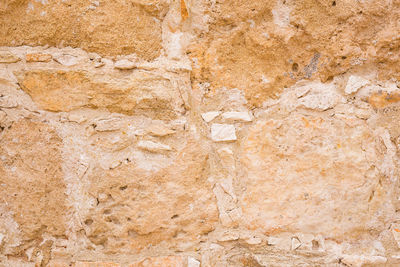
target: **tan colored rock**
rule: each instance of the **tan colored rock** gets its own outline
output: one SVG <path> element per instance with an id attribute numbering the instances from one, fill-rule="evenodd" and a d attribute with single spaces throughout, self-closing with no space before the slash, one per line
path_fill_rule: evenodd
<path id="1" fill-rule="evenodd" d="M 170 151 L 172 150 L 170 146 L 164 144 L 158 143 L 151 141 L 139 141 L 138 144 L 137 144 L 140 149 L 155 153 L 160 152 Z"/>
<path id="2" fill-rule="evenodd" d="M 394 239 L 396 242 L 398 247 L 400 248 L 400 225 L 398 224 L 393 224 L 391 227 L 392 234 Z"/>
<path id="3" fill-rule="evenodd" d="M 52 59 L 53 58 L 51 54 L 37 53 L 28 53 L 30 54 L 26 54 L 26 62 L 50 62 Z"/>
<path id="4" fill-rule="evenodd" d="M 69 267 L 71 266 L 68 262 L 60 260 L 52 260 L 48 263 L 48 267 Z"/>
<path id="5" fill-rule="evenodd" d="M 121 265 L 117 263 L 111 262 L 92 262 L 80 261 L 78 262 L 77 262 L 72 266 L 77 267 L 120 267 Z"/>
<path id="6" fill-rule="evenodd" d="M 106 251 L 137 253 L 149 245 L 155 246 L 161 242 L 172 248 L 180 242 L 194 242 L 201 236 L 213 230 L 218 220 L 218 213 L 215 198 L 212 192 L 212 185 L 207 183 L 208 167 L 207 152 L 203 146 L 192 141 L 190 141 L 183 150 L 179 151 L 177 157 L 172 164 L 154 173 L 150 173 L 137 167 L 132 163 L 124 164 L 114 169 L 105 171 L 100 168 L 93 169 L 88 175 L 90 183 L 89 194 L 104 199 L 98 205 L 93 207 L 83 220 L 86 225 L 85 230 L 89 239 L 96 245 L 102 245 Z"/>
<path id="7" fill-rule="evenodd" d="M 244 266 L 399 266 L 400 178 L 400 63 L 400 2 L 387 0 L 352 1 L 292 0 L 199 0 L 58 0 L 2 0 L 0 7 L 0 266 L 82 266 L 181 266 L 185 267 Z"/>
<path id="8" fill-rule="evenodd" d="M 318 79 L 325 81 L 353 69 L 362 68 L 375 69 L 381 79 L 398 78 L 397 54 L 393 51 L 399 50 L 400 43 L 397 39 L 398 24 L 400 5 L 391 1 L 382 2 L 377 0 L 363 3 L 347 1 L 287 1 L 277 0 L 265 2 L 261 0 L 232 2 L 225 0 L 216 2 L 208 2 L 206 9 L 211 18 L 208 33 L 194 40 L 189 50 L 191 58 L 197 63 L 193 65 L 193 79 L 200 83 L 207 82 L 211 84 L 208 96 L 212 97 L 222 88 L 237 88 L 243 91 L 251 106 L 261 106 L 265 100 L 276 97 L 284 90 L 300 80 L 313 80 Z M 194 83 L 195 89 L 199 85 Z"/>
<path id="9" fill-rule="evenodd" d="M 175 133 L 175 131 L 166 126 L 162 123 L 153 122 L 147 129 L 148 133 L 153 136 L 160 137 L 167 136 Z"/>
<path id="10" fill-rule="evenodd" d="M 167 256 L 165 257 L 159 257 L 147 258 L 143 260 L 134 263 L 128 266 L 131 267 L 188 267 L 186 257 L 174 256 Z"/>
<path id="11" fill-rule="evenodd" d="M 379 182 L 382 174 L 371 163 L 380 164 L 380 157 L 374 149 L 374 137 L 370 128 L 361 120 L 351 126 L 346 125 L 346 119 L 322 117 L 315 115 L 306 117 L 295 113 L 279 119 L 259 120 L 251 129 L 242 147 L 241 160 L 246 171 L 245 177 L 241 178 L 246 188 L 242 196 L 243 223 L 250 229 L 263 229 L 264 233 L 283 232 L 297 232 L 319 234 L 338 240 L 351 240 L 371 231 L 380 231 L 392 216 L 393 208 L 390 195 Z"/>
<path id="12" fill-rule="evenodd" d="M 379 91 L 381 92 L 375 92 L 370 95 L 368 99 L 368 103 L 369 103 L 375 108 L 383 108 L 389 105 L 394 104 L 400 102 L 400 93 L 398 92 L 385 92 Z"/>
<path id="13" fill-rule="evenodd" d="M 21 60 L 20 59 L 20 58 L 10 52 L 6 51 L 0 51 L 0 63 L 15 63 Z"/>
<path id="14" fill-rule="evenodd" d="M 14 215 L 14 219 L 21 233 L 22 240 L 22 244 L 27 243 L 34 242 L 39 239 L 44 234 L 59 236 L 65 235 L 66 227 L 66 214 L 65 201 L 66 197 L 65 188 L 61 166 L 62 162 L 61 152 L 62 146 L 62 141 L 55 131 L 49 126 L 43 123 L 37 122 L 33 122 L 27 119 L 24 119 L 13 123 L 12 127 L 3 131 L 0 141 L 0 194 L 2 203 L 7 203 L 7 207 Z"/>
<path id="15" fill-rule="evenodd" d="M 63 111 L 69 111 L 83 107 L 107 109 L 112 112 L 116 112 L 130 115 L 137 114 L 145 114 L 154 118 L 175 118 L 182 110 L 183 101 L 180 96 L 179 90 L 167 79 L 154 73 L 141 71 L 136 71 L 128 76 L 115 77 L 110 74 L 106 75 L 94 73 L 86 71 L 42 70 L 31 70 L 33 71 L 16 72 L 21 88 L 32 97 L 33 100 L 43 109 L 56 112 Z"/>
<path id="16" fill-rule="evenodd" d="M 344 256 L 341 260 L 342 262 L 348 266 L 353 267 L 361 267 L 365 265 L 371 265 L 376 266 L 383 265 L 387 262 L 387 258 L 380 256 L 372 256 L 348 255 L 344 255 Z"/>
<path id="17" fill-rule="evenodd" d="M 166 2 L 155 0 L 138 1 L 138 0 L 103 2 L 97 1 L 97 5 L 92 4 L 88 1 L 73 0 L 53 2 L 49 1 L 37 1 L 13 0 L 0 13 L 0 46 L 16 46 L 25 45 L 36 46 L 40 45 L 77 47 L 104 55 L 115 55 L 136 53 L 141 57 L 147 60 L 151 60 L 159 56 L 161 48 L 161 21 L 166 11 Z"/>

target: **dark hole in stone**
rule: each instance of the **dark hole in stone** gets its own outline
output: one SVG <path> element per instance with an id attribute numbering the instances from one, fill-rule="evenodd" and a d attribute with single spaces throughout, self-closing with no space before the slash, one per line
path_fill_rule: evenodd
<path id="1" fill-rule="evenodd" d="M 333 1 L 332 4 L 332 6 L 336 6 L 336 1 Z"/>
<path id="2" fill-rule="evenodd" d="M 292 71 L 295 72 L 297 72 L 299 67 L 300 66 L 296 63 L 293 63 L 292 67 Z"/>
<path id="3" fill-rule="evenodd" d="M 347 56 L 343 56 L 341 57 L 343 60 L 347 59 Z"/>
<path id="4" fill-rule="evenodd" d="M 317 240 L 313 240 L 312 243 L 312 249 L 315 250 L 319 249 L 319 242 Z"/>
<path id="5" fill-rule="evenodd" d="M 91 219 L 87 219 L 83 222 L 87 225 L 90 226 L 93 222 L 93 220 Z"/>
<path id="6" fill-rule="evenodd" d="M 106 209 L 106 211 L 105 209 L 103 213 L 106 214 L 111 214 L 111 210 L 110 209 Z"/>
<path id="7" fill-rule="evenodd" d="M 180 216 L 176 214 L 172 216 L 171 219 L 174 219 L 179 217 Z"/>
<path id="8" fill-rule="evenodd" d="M 127 189 L 128 186 L 126 184 L 125 186 L 121 186 L 119 189 L 122 191 L 126 189 Z"/>

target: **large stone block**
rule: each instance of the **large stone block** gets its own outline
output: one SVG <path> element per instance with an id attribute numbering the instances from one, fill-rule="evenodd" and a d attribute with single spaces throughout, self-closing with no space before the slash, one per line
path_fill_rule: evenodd
<path id="1" fill-rule="evenodd" d="M 115 73 L 106 74 L 80 70 L 32 70 L 16 72 L 21 88 L 32 97 L 32 98 L 41 108 L 51 111 L 69 111 L 83 107 L 108 109 L 109 111 L 133 115 L 143 114 L 154 118 L 169 119 L 176 117 L 183 109 L 183 102 L 177 85 L 170 80 L 158 74 L 146 71 L 137 70 L 128 75 Z"/>
<path id="2" fill-rule="evenodd" d="M 43 234 L 47 234 L 55 236 L 64 236 L 66 230 L 65 187 L 63 178 L 61 150 L 62 146 L 62 141 L 53 128 L 43 123 L 24 119 L 13 123 L 11 127 L 5 130 L 0 137 L 0 201 L 13 216 L 13 220 L 18 224 L 15 230 L 19 234 L 20 244 L 9 244 L 15 247 L 24 243 L 41 239 Z M 1 214 L 0 220 L 7 219 L 5 214 Z M 7 235 L 12 233 L 13 229 L 9 227 Z"/>
<path id="3" fill-rule="evenodd" d="M 171 165 L 154 173 L 150 173 L 135 166 L 134 162 L 121 165 L 114 169 L 105 171 L 100 168 L 93 169 L 88 175 L 90 182 L 89 194 L 97 198 L 97 205 L 90 210 L 84 220 L 87 236 L 94 244 L 103 245 L 106 251 L 125 252 L 139 251 L 148 246 L 155 246 L 161 242 L 168 247 L 173 247 L 184 244 L 197 243 L 201 235 L 208 233 L 214 229 L 218 220 L 218 212 L 215 198 L 212 192 L 212 185 L 207 181 L 209 170 L 207 150 L 198 143 L 190 141 L 183 150 L 179 151 L 177 157 Z"/>
<path id="4" fill-rule="evenodd" d="M 306 116 L 294 113 L 279 119 L 261 120 L 251 127 L 242 147 L 241 158 L 246 174 L 242 180 L 246 189 L 242 196 L 243 223 L 250 229 L 261 229 L 268 234 L 283 232 L 318 234 L 337 240 L 355 240 L 365 234 L 373 234 L 382 231 L 393 216 L 394 210 L 389 182 L 381 170 L 382 155 L 376 150 L 377 146 L 373 132 L 364 121 L 360 120 L 349 125 L 350 121 L 336 117 L 331 118 L 317 115 Z"/>
<path id="5" fill-rule="evenodd" d="M 384 79 L 394 77 L 398 78 L 398 54 L 400 43 L 397 37 L 400 4 L 389 1 L 371 1 L 362 3 L 349 1 L 322 1 L 318 0 L 286 1 L 279 0 L 266 2 L 261 0 L 251 1 L 225 1 L 209 2 L 206 8 L 210 15 L 209 32 L 196 39 L 189 49 L 193 63 L 193 73 L 194 87 L 206 83 L 210 84 L 208 96 L 212 97 L 222 88 L 238 88 L 244 92 L 250 105 L 261 106 L 266 99 L 275 98 L 286 88 L 303 79 L 327 81 L 340 74 L 352 70 L 362 70 L 364 66 L 375 69 L 380 77 Z M 379 69 L 372 65 L 379 63 Z"/>
<path id="6" fill-rule="evenodd" d="M 166 1 L 151 0 L 107 1 L 72 0 L 64 1 L 47 1 L 7 0 L 0 8 L 0 46 L 13 46 L 28 45 L 35 46 L 42 45 L 79 47 L 92 52 L 96 52 L 103 55 L 114 55 L 136 53 L 141 57 L 147 60 L 153 59 L 160 55 L 161 45 L 161 21 L 167 10 Z"/>

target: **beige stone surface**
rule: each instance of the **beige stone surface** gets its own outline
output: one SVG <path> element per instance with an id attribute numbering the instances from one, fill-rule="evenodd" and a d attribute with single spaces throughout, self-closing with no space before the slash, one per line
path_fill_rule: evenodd
<path id="1" fill-rule="evenodd" d="M 346 118 L 327 118 L 322 116 L 294 114 L 280 119 L 259 120 L 251 129 L 243 144 L 242 161 L 247 173 L 245 181 L 246 189 L 243 193 L 242 209 L 245 225 L 252 230 L 262 228 L 265 232 L 282 231 L 310 233 L 315 235 L 321 234 L 328 238 L 347 240 L 358 237 L 373 230 L 380 232 L 390 220 L 394 211 L 388 190 L 382 182 L 383 174 L 378 170 L 379 154 L 375 149 L 373 132 L 363 120 L 356 121 L 350 126 L 346 125 Z"/>
<path id="2" fill-rule="evenodd" d="M 329 0 L 216 1 L 200 0 L 2 0 L 0 4 L 0 266 L 77 266 L 181 266 L 185 267 L 304 266 L 400 266 L 400 200 L 399 165 L 400 133 L 399 33 L 400 2 L 385 0 L 355 1 Z"/>

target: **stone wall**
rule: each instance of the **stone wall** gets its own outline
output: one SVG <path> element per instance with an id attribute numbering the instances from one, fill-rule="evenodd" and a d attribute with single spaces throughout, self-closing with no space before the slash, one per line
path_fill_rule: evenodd
<path id="1" fill-rule="evenodd" d="M 321 266 L 400 266 L 400 193 L 399 176 L 400 136 L 400 2 L 394 0 L 114 0 L 1 0 L 0 5 L 0 266 L 108 267 Z"/>

